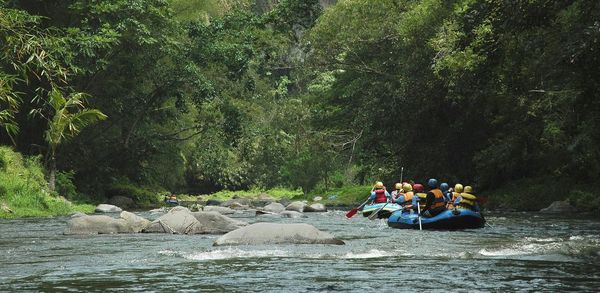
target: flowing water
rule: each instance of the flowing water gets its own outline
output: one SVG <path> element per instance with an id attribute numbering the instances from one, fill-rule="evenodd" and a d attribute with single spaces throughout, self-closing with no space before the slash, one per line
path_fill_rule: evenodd
<path id="1" fill-rule="evenodd" d="M 219 236 L 211 235 L 123 234 L 119 235 L 62 236 L 68 218 L 0 220 L 0 292 L 26 291 L 63 292 L 93 291 L 156 292 L 172 291 L 209 292 L 301 292 L 364 291 L 391 292 L 414 291 L 537 291 L 598 291 L 600 284 L 600 221 L 591 219 L 563 218 L 533 214 L 491 214 L 486 217 L 492 226 L 481 229 L 449 232 L 400 230 L 387 227 L 385 220 L 370 221 L 359 214 L 348 221 L 341 210 L 318 214 L 308 214 L 308 218 L 288 219 L 261 216 L 256 217 L 248 211 L 233 216 L 251 223 L 261 221 L 309 223 L 344 240 L 347 245 L 284 245 L 213 247 L 212 243 Z M 148 219 L 157 218 L 157 214 L 139 213 Z"/>

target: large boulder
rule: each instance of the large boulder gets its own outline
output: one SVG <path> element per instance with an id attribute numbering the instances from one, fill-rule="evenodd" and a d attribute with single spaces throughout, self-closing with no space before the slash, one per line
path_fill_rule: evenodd
<path id="1" fill-rule="evenodd" d="M 327 209 L 323 204 L 319 203 L 315 203 L 308 206 L 304 207 L 304 212 L 326 212 L 327 210 Z"/>
<path id="2" fill-rule="evenodd" d="M 200 222 L 201 228 L 199 233 L 214 234 L 223 234 L 237 229 L 249 225 L 245 222 L 235 220 L 221 214 L 215 211 L 208 212 L 192 212 L 193 216 Z"/>
<path id="3" fill-rule="evenodd" d="M 223 215 L 234 214 L 235 212 L 236 211 L 232 209 L 227 207 L 215 206 L 207 206 L 203 208 L 203 211 L 208 212 L 213 211 L 219 213 Z"/>
<path id="4" fill-rule="evenodd" d="M 96 212 L 107 213 L 115 213 L 120 212 L 123 210 L 119 207 L 114 205 L 106 204 L 99 204 L 95 209 Z"/>
<path id="5" fill-rule="evenodd" d="M 175 207 L 167 213 L 161 216 L 152 222 L 150 224 L 143 232 L 150 233 L 160 233 L 183 234 L 197 234 L 202 233 L 202 226 L 190 211 L 185 208 Z"/>
<path id="6" fill-rule="evenodd" d="M 175 207 L 166 214 L 153 221 L 143 232 L 154 233 L 190 234 L 223 234 L 247 225 L 247 223 L 235 220 L 225 216 L 215 211 L 205 212 L 190 212 L 186 207 Z"/>
<path id="7" fill-rule="evenodd" d="M 150 225 L 150 221 L 131 212 L 124 211 L 120 213 L 120 218 L 125 220 L 133 231 L 134 233 L 138 233 Z"/>
<path id="8" fill-rule="evenodd" d="M 570 213 L 575 212 L 575 208 L 574 207 L 570 205 L 568 201 L 555 201 L 549 206 L 545 208 L 540 210 L 541 213 L 547 213 L 551 214 L 556 213 Z"/>
<path id="9" fill-rule="evenodd" d="M 232 231 L 218 238 L 213 244 L 214 246 L 231 245 L 251 245 L 274 244 L 331 244 L 342 245 L 345 243 L 330 234 L 319 230 L 313 226 L 308 224 L 292 224 L 270 223 L 256 223 L 251 225 Z"/>
<path id="10" fill-rule="evenodd" d="M 98 234 L 134 233 L 137 233 L 141 231 L 151 222 L 130 212 L 123 211 L 120 216 L 120 218 L 115 218 L 104 215 L 80 215 L 76 217 L 72 217 L 67 223 L 67 228 L 63 233 L 67 235 Z"/>
<path id="11" fill-rule="evenodd" d="M 303 212 L 305 207 L 306 207 L 306 203 L 301 201 L 295 201 L 287 205 L 285 209 L 299 212 Z"/>
<path id="12" fill-rule="evenodd" d="M 291 202 L 290 199 L 286 198 L 282 198 L 277 201 L 278 202 L 287 207 Z"/>
<path id="13" fill-rule="evenodd" d="M 279 213 L 285 210 L 286 209 L 282 204 L 275 202 L 273 202 L 267 205 L 262 208 L 263 211 L 275 213 Z"/>

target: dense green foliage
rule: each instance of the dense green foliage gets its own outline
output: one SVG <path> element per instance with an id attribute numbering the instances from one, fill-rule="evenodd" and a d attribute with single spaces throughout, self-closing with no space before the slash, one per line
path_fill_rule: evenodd
<path id="1" fill-rule="evenodd" d="M 271 189 L 276 187 L 299 188 L 306 194 L 313 190 L 342 190 L 381 179 L 390 185 L 399 179 L 401 166 L 405 168 L 404 177 L 423 182 L 428 176 L 475 185 L 477 191 L 522 184 L 536 186 L 535 182 L 593 182 L 600 179 L 600 105 L 599 100 L 600 2 L 589 0 L 553 1 L 421 0 L 343 0 L 324 8 L 318 0 L 226 1 L 181 0 L 128 0 L 43 2 L 39 0 L 0 1 L 0 144 L 15 144 L 20 153 L 45 155 L 48 170 L 54 170 L 51 158 L 56 158 L 56 169 L 72 177 L 77 191 L 67 184 L 63 192 L 88 194 L 95 199 L 109 197 L 116 190 L 142 201 L 155 197 L 128 189 L 132 186 L 183 193 L 209 193 L 221 190 Z M 57 92 L 67 100 L 87 96 L 81 111 L 99 111 L 94 121 L 107 115 L 107 120 L 88 124 L 69 140 L 54 144 L 43 136 L 52 131 L 52 93 Z M 590 189 L 574 195 L 566 192 L 550 196 L 537 192 L 541 202 L 571 197 L 573 202 L 587 200 Z"/>
<path id="2" fill-rule="evenodd" d="M 94 211 L 94 206 L 86 204 L 75 204 L 68 201 L 61 197 L 52 194 L 48 188 L 40 161 L 38 157 L 33 157 L 25 158 L 7 147 L 0 147 L 0 218 L 26 217 L 39 216 L 64 215 L 77 211 L 90 212 Z"/>

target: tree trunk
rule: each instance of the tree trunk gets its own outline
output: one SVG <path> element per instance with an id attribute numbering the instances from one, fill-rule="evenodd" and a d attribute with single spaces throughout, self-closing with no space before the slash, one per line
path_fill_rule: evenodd
<path id="1" fill-rule="evenodd" d="M 49 188 L 51 191 L 55 191 L 56 183 L 56 162 L 55 157 L 56 156 L 52 155 L 50 160 L 49 181 Z"/>

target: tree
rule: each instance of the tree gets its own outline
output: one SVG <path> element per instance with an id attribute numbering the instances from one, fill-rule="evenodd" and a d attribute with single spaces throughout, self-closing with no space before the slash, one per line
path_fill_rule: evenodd
<path id="1" fill-rule="evenodd" d="M 14 136 L 19 133 L 19 126 L 15 115 L 21 110 L 23 103 L 28 104 L 36 100 L 45 100 L 44 96 L 49 88 L 56 88 L 65 84 L 67 78 L 68 70 L 60 58 L 67 54 L 60 48 L 65 45 L 66 40 L 56 35 L 55 31 L 47 30 L 40 27 L 40 18 L 29 14 L 24 11 L 4 7 L 5 3 L 0 3 L 0 126 L 15 144 Z M 29 89 L 24 93 L 23 88 Z"/>
<path id="2" fill-rule="evenodd" d="M 56 171 L 56 152 L 58 147 L 67 140 L 77 135 L 86 127 L 108 117 L 96 109 L 86 109 L 84 102 L 84 94 L 80 93 L 73 93 L 66 99 L 59 90 L 54 89 L 49 95 L 49 104 L 52 109 L 52 115 L 49 120 L 49 127 L 45 134 L 45 138 L 49 146 L 50 157 L 49 186 L 52 191 L 55 191 Z"/>

